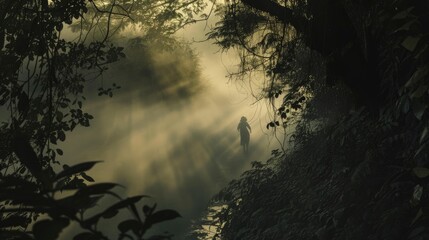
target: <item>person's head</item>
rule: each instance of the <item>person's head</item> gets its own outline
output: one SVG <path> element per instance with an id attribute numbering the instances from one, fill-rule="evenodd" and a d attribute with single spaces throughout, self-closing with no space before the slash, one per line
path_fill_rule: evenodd
<path id="1" fill-rule="evenodd" d="M 242 122 L 246 122 L 247 120 L 247 118 L 243 116 L 242 116 L 240 121 Z"/>

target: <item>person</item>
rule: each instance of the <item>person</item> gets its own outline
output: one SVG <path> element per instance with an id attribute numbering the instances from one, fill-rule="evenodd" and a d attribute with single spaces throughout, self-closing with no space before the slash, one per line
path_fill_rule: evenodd
<path id="1" fill-rule="evenodd" d="M 240 133 L 240 142 L 243 147 L 243 151 L 246 153 L 248 151 L 248 147 L 250 139 L 251 128 L 247 121 L 247 118 L 243 116 L 242 116 L 239 123 L 237 127 L 237 129 Z M 250 134 L 249 132 L 250 130 Z"/>

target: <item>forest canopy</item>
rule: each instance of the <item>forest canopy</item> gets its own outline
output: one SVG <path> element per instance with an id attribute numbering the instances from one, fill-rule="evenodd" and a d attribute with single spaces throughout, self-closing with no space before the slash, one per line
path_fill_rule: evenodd
<path id="1" fill-rule="evenodd" d="M 111 191 L 117 185 L 112 183 L 87 184 L 94 181 L 86 172 L 98 162 L 87 162 L 72 166 L 61 164 L 56 157 L 65 153 L 56 144 L 66 140 L 67 133 L 79 126 L 88 127 L 93 116 L 83 110 L 85 83 L 96 80 L 113 63 L 125 57 L 124 49 L 114 37 L 132 27 L 142 33 L 130 43 L 145 45 L 157 43 L 166 48 L 175 48 L 178 43 L 173 34 L 186 25 L 205 20 L 214 12 L 219 20 L 206 36 L 224 50 L 237 49 L 240 55 L 240 68 L 230 76 L 239 79 L 256 73 L 264 87 L 256 98 L 271 101 L 274 114 L 266 128 L 285 129 L 294 121 L 294 133 L 289 137 L 292 148 L 281 151 L 273 150 L 273 157 L 266 163 L 254 162 L 253 167 L 219 193 L 214 201 L 223 210 L 213 213 L 210 223 L 216 226 L 214 235 L 198 230 L 194 233 L 200 238 L 206 237 L 226 239 L 312 239 L 425 239 L 429 234 L 427 227 L 428 181 L 428 139 L 429 9 L 428 1 L 408 0 L 381 1 L 317 0 L 300 1 L 256 0 L 230 0 L 223 3 L 198 0 L 163 1 L 123 0 L 104 1 L 82 0 L 39 0 L 25 1 L 3 0 L 0 9 L 0 102 L 2 114 L 0 148 L 0 236 L 4 239 L 56 239 L 61 231 L 73 222 L 78 222 L 82 229 L 73 239 L 109 239 L 96 226 L 115 216 L 121 210 L 128 209 L 133 217 L 118 224 L 118 239 L 146 239 L 147 230 L 154 224 L 179 217 L 175 210 L 156 210 L 156 205 L 137 208 L 146 195 L 124 198 Z M 108 195 L 117 199 L 116 203 L 90 216 L 86 212 L 94 209 L 99 199 Z M 97 94 L 112 96 L 119 85 L 105 86 L 101 84 Z M 165 234 L 156 237 L 166 240 L 172 236 Z M 62 196 L 61 191 L 70 191 L 70 196 Z"/>

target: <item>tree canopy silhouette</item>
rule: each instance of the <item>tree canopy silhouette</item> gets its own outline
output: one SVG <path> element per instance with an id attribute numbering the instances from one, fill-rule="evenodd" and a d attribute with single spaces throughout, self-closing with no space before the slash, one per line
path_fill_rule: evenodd
<path id="1" fill-rule="evenodd" d="M 76 233 L 75 240 L 90 239 L 110 239 L 97 228 L 101 221 L 115 217 L 120 210 L 128 209 L 132 216 L 118 224 L 118 239 L 143 239 L 151 226 L 160 222 L 180 217 L 175 210 L 156 210 L 156 205 L 151 207 L 145 205 L 138 211 L 139 201 L 148 196 L 139 196 L 123 198 L 111 190 L 118 184 L 108 183 L 87 184 L 95 180 L 85 173 L 94 166 L 96 162 L 81 163 L 73 166 L 62 165 L 63 170 L 57 173 L 54 166 L 61 163 L 56 158 L 64 154 L 57 144 L 66 140 L 67 132 L 73 131 L 77 126 L 88 127 L 93 116 L 84 111 L 84 88 L 88 82 L 94 81 L 107 70 L 109 65 L 124 57 L 123 49 L 112 41 L 114 35 L 122 29 L 129 27 L 130 21 L 144 29 L 147 39 L 163 36 L 163 40 L 173 41 L 169 35 L 190 22 L 194 15 L 201 11 L 206 3 L 198 1 L 132 1 L 52 0 L 13 1 L 7 0 L 0 4 L 0 112 L 1 116 L 0 163 L 0 239 L 56 239 L 62 230 L 74 222 L 78 223 L 84 232 Z M 101 83 L 97 94 L 112 96 L 114 90 L 119 89 L 119 85 L 105 86 Z M 101 199 L 111 196 L 115 203 L 106 209 L 97 209 L 97 204 Z M 152 237 L 162 239 L 170 239 L 169 233 Z M 48 215 L 42 221 L 39 217 L 43 215 Z M 63 190 L 69 193 L 62 196 Z"/>
<path id="2" fill-rule="evenodd" d="M 267 98 L 272 102 L 274 117 L 267 127 L 277 129 L 292 126 L 287 149 L 273 151 L 273 156 L 266 162 L 253 162 L 252 167 L 238 179 L 234 180 L 213 199 L 213 205 L 202 225 L 213 225 L 210 233 L 201 229 L 195 231 L 196 236 L 207 239 L 375 239 L 426 239 L 429 235 L 427 224 L 427 188 L 429 172 L 428 151 L 428 110 L 429 47 L 428 43 L 429 23 L 427 2 L 401 0 L 387 1 L 311 0 L 307 1 L 243 0 L 230 2 L 216 10 L 220 20 L 207 36 L 225 50 L 237 48 L 241 59 L 240 69 L 230 76 L 239 79 L 251 75 L 257 81 L 263 81 L 264 87 L 257 97 L 261 99 Z"/>

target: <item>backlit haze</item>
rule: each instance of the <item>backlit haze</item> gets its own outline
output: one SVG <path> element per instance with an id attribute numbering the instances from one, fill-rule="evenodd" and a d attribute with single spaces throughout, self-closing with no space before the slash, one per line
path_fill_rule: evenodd
<path id="1" fill-rule="evenodd" d="M 188 59 L 185 52 L 167 53 L 158 53 L 155 48 L 148 52 L 126 48 L 127 58 L 111 67 L 104 75 L 102 82 L 108 86 L 115 82 L 123 87 L 115 92 L 113 98 L 96 96 L 99 81 L 90 84 L 85 110 L 95 117 L 89 128 L 80 127 L 67 136 L 63 157 L 59 159 L 62 163 L 71 165 L 82 161 L 97 160 L 104 161 L 88 173 L 98 182 L 117 182 L 125 186 L 123 192 L 129 195 L 147 194 L 152 197 L 147 203 L 157 202 L 160 209 L 168 208 L 177 210 L 184 218 L 161 224 L 156 230 L 162 231 L 167 230 L 175 235 L 174 239 L 181 239 L 189 229 L 191 221 L 198 219 L 206 208 L 212 196 L 231 180 L 238 177 L 244 170 L 249 169 L 252 161 L 265 161 L 270 155 L 271 150 L 279 147 L 264 129 L 268 119 L 266 115 L 266 106 L 263 102 L 255 103 L 255 98 L 251 94 L 248 83 L 229 81 L 226 76 L 238 63 L 234 53 L 220 53 L 218 47 L 209 42 L 190 44 L 197 58 L 198 65 Z M 249 149 L 249 153 L 245 155 L 240 147 L 239 134 L 236 129 L 241 116 L 246 116 L 252 129 Z M 204 39 L 205 22 L 187 27 L 176 35 L 188 41 Z M 74 229 L 68 229 L 63 236 L 67 236 Z M 106 231 L 116 232 L 105 225 Z"/>

